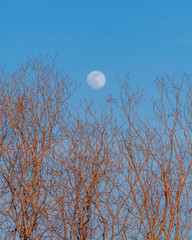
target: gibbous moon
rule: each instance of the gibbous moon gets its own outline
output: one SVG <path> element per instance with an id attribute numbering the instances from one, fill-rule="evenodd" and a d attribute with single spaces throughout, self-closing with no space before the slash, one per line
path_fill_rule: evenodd
<path id="1" fill-rule="evenodd" d="M 87 77 L 87 81 L 90 87 L 96 89 L 98 89 L 104 87 L 105 83 L 106 83 L 106 79 L 104 74 L 102 72 L 98 71 L 94 71 L 90 73 L 89 74 Z"/>

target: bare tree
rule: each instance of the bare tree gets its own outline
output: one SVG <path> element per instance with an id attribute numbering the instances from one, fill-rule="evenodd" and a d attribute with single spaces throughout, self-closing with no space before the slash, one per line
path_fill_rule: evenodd
<path id="1" fill-rule="evenodd" d="M 108 234 L 111 235 L 110 225 L 113 225 L 111 217 L 112 205 L 117 204 L 112 202 L 114 195 L 113 191 L 115 191 L 116 165 L 117 160 L 115 146 L 115 132 L 114 128 L 111 124 L 110 116 L 105 111 L 100 114 L 98 114 L 92 110 L 90 105 L 86 105 L 85 116 L 80 117 L 79 113 L 73 114 L 72 113 L 68 131 L 64 128 L 65 139 L 56 149 L 53 156 L 51 156 L 50 167 L 52 170 L 52 178 L 49 186 L 51 186 L 51 194 L 55 202 L 55 216 L 50 216 L 49 220 L 52 230 L 55 234 L 57 239 L 108 239 Z"/>
<path id="2" fill-rule="evenodd" d="M 191 110 L 190 106 L 191 102 L 191 85 L 189 79 L 187 82 L 188 86 L 185 85 L 185 78 L 180 85 L 176 85 L 174 80 L 170 79 L 167 75 L 156 80 L 157 89 L 159 93 L 159 98 L 154 99 L 153 110 L 155 119 L 145 119 L 138 113 L 139 105 L 143 98 L 143 91 L 139 91 L 135 93 L 130 91 L 129 81 L 123 82 L 119 79 L 122 91 L 120 103 L 112 101 L 120 110 L 121 108 L 124 127 L 119 136 L 119 151 L 123 156 L 121 176 L 125 179 L 125 186 L 124 199 L 126 200 L 125 211 L 129 211 L 129 223 L 125 232 L 125 239 L 191 239 L 192 230 L 191 213 L 190 207 L 192 203 L 191 180 L 191 128 L 186 126 L 186 119 L 190 118 Z M 130 227 L 135 230 L 130 232 Z"/>
<path id="3" fill-rule="evenodd" d="M 59 119 L 67 109 L 66 102 L 73 92 L 69 92 L 71 83 L 67 76 L 65 77 L 60 73 L 55 70 L 55 59 L 50 56 L 43 58 L 40 56 L 33 59 L 29 59 L 24 66 L 19 66 L 17 71 L 11 74 L 1 73 L 1 77 L 2 85 L 0 97 L 1 142 L 0 159 L 1 200 L 0 201 L 1 207 L 0 212 L 1 218 L 0 223 L 1 239 L 42 239 L 46 235 L 47 227 L 45 219 L 47 214 L 51 210 L 48 196 L 43 187 L 46 181 L 47 175 L 47 156 L 51 147 L 59 141 L 59 136 L 57 127 Z"/>
<path id="4" fill-rule="evenodd" d="M 176 80 L 167 75 L 156 79 L 156 84 L 158 95 L 153 100 L 151 116 L 143 116 L 142 106 L 144 98 L 144 91 L 132 91 L 129 84 L 129 80 L 122 81 L 118 78 L 121 90 L 119 100 L 109 98 L 103 107 L 97 107 L 97 112 L 91 103 L 77 109 L 68 104 L 68 100 L 76 88 L 71 86 L 71 80 L 55 70 L 55 59 L 48 56 L 43 58 L 28 59 L 27 63 L 12 74 L 7 74 L 2 70 L 1 75 L 0 116 L 0 234 L 2 239 L 69 239 L 73 240 L 98 239 L 148 239 L 152 240 L 161 239 L 192 239 L 192 223 L 191 219 L 192 209 L 192 135 L 191 131 L 192 103 L 192 85 L 189 77 L 184 74 L 181 83 L 176 85 Z"/>

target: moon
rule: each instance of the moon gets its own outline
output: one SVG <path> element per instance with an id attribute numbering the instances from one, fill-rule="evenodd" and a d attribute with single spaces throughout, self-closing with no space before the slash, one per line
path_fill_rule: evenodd
<path id="1" fill-rule="evenodd" d="M 94 89 L 99 89 L 103 87 L 104 87 L 105 83 L 106 83 L 106 79 L 104 74 L 102 72 L 98 71 L 93 71 L 89 73 L 87 77 L 87 81 L 89 86 Z"/>

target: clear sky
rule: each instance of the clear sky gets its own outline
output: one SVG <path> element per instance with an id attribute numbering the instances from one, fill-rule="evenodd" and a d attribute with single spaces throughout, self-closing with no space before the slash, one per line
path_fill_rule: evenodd
<path id="1" fill-rule="evenodd" d="M 160 76 L 164 72 L 169 72 L 171 73 L 184 70 L 188 73 L 192 72 L 192 1 L 190 0 L 120 0 L 47 0 L 0 0 L 0 67 L 7 65 L 7 70 L 15 69 L 18 63 L 24 63 L 27 56 L 33 56 L 39 53 L 45 54 L 49 53 L 53 54 L 58 53 L 58 66 L 71 76 L 72 79 L 82 84 L 78 92 L 74 97 L 73 101 L 78 102 L 80 98 L 94 99 L 97 102 L 103 101 L 109 94 L 116 95 L 117 91 L 117 84 L 114 76 L 118 71 L 123 79 L 126 73 L 130 71 L 131 81 L 134 86 L 145 87 L 147 92 L 152 92 L 154 88 L 154 80 L 156 76 Z M 87 85 L 86 78 L 89 72 L 95 70 L 100 70 L 105 74 L 107 81 L 105 87 L 99 90 L 93 90 Z"/>

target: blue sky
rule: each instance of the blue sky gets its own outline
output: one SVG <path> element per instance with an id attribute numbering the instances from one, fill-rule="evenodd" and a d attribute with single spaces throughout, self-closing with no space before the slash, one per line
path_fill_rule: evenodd
<path id="1" fill-rule="evenodd" d="M 91 0 L 83 0 L 79 1 L 71 0 L 56 0 L 52 1 L 32 0 L 18 1 L 12 0 L 1 0 L 0 5 L 0 66 L 2 67 L 6 64 L 8 70 L 15 69 L 18 63 L 24 63 L 27 56 L 33 56 L 39 53 L 45 54 L 49 53 L 53 54 L 58 53 L 58 67 L 63 69 L 65 73 L 69 74 L 73 80 L 83 84 L 73 99 L 74 103 L 78 103 L 80 98 L 93 99 L 97 102 L 102 102 L 111 94 L 115 96 L 118 92 L 117 84 L 114 75 L 118 72 L 123 80 L 126 73 L 130 72 L 131 80 L 132 84 L 141 88 L 145 87 L 147 92 L 154 92 L 154 80 L 156 76 L 161 76 L 163 72 L 167 72 L 171 73 L 184 70 L 189 74 L 192 69 L 192 0 L 160 0 L 147 1 L 127 0 L 99 0 L 95 1 Z M 104 88 L 98 90 L 94 90 L 89 87 L 85 81 L 89 71 L 100 70 L 106 75 L 107 83 Z"/>

